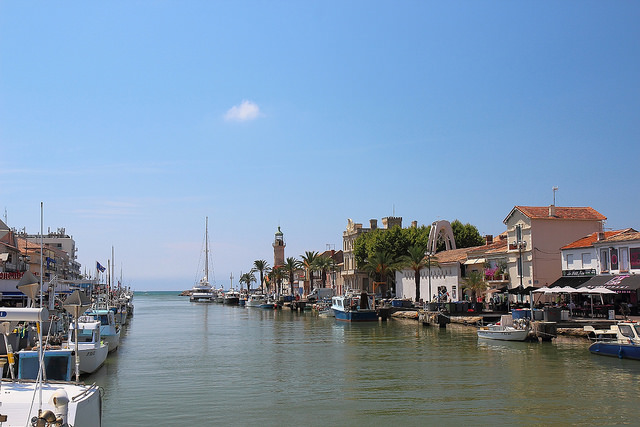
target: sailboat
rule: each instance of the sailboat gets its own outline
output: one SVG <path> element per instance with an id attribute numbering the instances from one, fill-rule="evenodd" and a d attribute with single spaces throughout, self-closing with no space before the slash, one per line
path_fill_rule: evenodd
<path id="1" fill-rule="evenodd" d="M 200 302 L 209 303 L 215 301 L 216 296 L 212 287 L 209 282 L 209 259 L 208 236 L 208 217 L 206 217 L 205 234 L 205 260 L 204 275 L 196 285 L 192 289 L 190 299 L 191 302 Z"/>

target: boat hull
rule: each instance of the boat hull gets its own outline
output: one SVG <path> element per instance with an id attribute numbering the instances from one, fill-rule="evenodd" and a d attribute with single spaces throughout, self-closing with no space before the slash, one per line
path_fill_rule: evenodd
<path id="1" fill-rule="evenodd" d="M 372 310 L 343 311 L 341 310 L 333 309 L 336 320 L 346 322 L 372 322 L 378 320 L 378 315 L 376 311 Z"/>
<path id="2" fill-rule="evenodd" d="M 479 329 L 477 332 L 478 338 L 491 339 L 495 340 L 508 341 L 525 341 L 528 335 L 529 330 L 521 330 L 517 329 L 501 330 Z"/>
<path id="3" fill-rule="evenodd" d="M 594 354 L 613 357 L 617 357 L 621 359 L 627 359 L 640 360 L 640 345 L 630 344 L 596 342 L 589 347 L 589 351 Z"/>

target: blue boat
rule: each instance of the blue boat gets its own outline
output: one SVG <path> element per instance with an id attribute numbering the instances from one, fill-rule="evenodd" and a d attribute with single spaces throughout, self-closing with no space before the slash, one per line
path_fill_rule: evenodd
<path id="1" fill-rule="evenodd" d="M 590 326 L 585 326 L 584 329 L 589 332 L 590 338 L 595 339 L 594 343 L 590 345 L 589 350 L 592 354 L 602 355 L 627 359 L 640 360 L 640 324 L 635 322 L 625 321 L 612 326 L 607 330 L 597 330 Z"/>
<path id="2" fill-rule="evenodd" d="M 363 293 L 359 296 L 352 296 L 348 295 L 332 297 L 332 302 L 331 309 L 333 310 L 336 320 L 347 322 L 369 322 L 378 320 L 378 314 L 374 307 L 373 297 L 369 297 L 366 293 Z"/>

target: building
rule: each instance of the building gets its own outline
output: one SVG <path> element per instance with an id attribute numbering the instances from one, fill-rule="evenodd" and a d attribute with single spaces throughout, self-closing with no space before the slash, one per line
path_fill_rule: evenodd
<path id="1" fill-rule="evenodd" d="M 355 256 L 353 251 L 355 242 L 361 234 L 377 229 L 377 219 L 370 219 L 370 228 L 363 228 L 362 223 L 354 223 L 352 219 L 348 219 L 347 227 L 343 234 L 343 267 L 341 273 L 344 290 L 359 290 L 372 291 L 368 275 L 357 268 Z M 382 219 L 383 229 L 389 229 L 396 226 L 402 227 L 402 217 L 386 217 Z"/>
<path id="2" fill-rule="evenodd" d="M 66 253 L 66 258 L 57 252 L 59 256 L 56 260 L 57 265 L 53 268 L 50 268 L 49 271 L 55 271 L 56 276 L 60 279 L 69 280 L 76 280 L 81 278 L 80 265 L 77 261 L 77 248 L 73 237 L 67 234 L 65 228 L 58 228 L 54 233 L 49 230 L 47 234 L 42 236 L 42 243 L 55 251 L 60 251 Z M 35 245 L 40 245 L 41 237 L 39 234 L 24 234 L 20 235 Z M 43 259 L 45 265 L 49 265 L 54 262 L 55 257 L 48 257 L 51 259 Z"/>
<path id="3" fill-rule="evenodd" d="M 274 249 L 274 262 L 273 264 L 274 268 L 280 266 L 284 265 L 285 261 L 285 256 L 284 251 L 286 244 L 284 241 L 283 234 L 279 225 L 277 231 L 275 234 L 274 242 L 272 245 Z"/>
<path id="4" fill-rule="evenodd" d="M 575 287 L 584 287 L 588 288 L 603 287 L 616 292 L 616 300 L 630 303 L 637 308 L 640 295 L 640 232 L 631 228 L 627 229 L 593 233 L 563 247 L 562 252 L 563 278 L 557 282 L 568 283 Z"/>
<path id="5" fill-rule="evenodd" d="M 560 249 L 567 244 L 592 233 L 603 231 L 603 223 L 606 217 L 590 207 L 558 207 L 552 205 L 545 207 L 515 206 L 503 221 L 507 228 L 507 272 L 509 276 L 509 288 L 524 287 L 539 287 L 551 285 L 562 276 L 562 260 Z"/>

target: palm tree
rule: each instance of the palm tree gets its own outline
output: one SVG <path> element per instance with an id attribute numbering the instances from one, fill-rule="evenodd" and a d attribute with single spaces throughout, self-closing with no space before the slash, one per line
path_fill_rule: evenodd
<path id="1" fill-rule="evenodd" d="M 269 265 L 267 261 L 265 260 L 255 260 L 254 263 L 254 269 L 253 267 L 252 272 L 256 271 L 260 273 L 260 288 L 262 293 L 264 293 L 264 288 L 263 290 L 264 282 L 264 275 L 268 273 L 269 269 Z"/>
<path id="2" fill-rule="evenodd" d="M 278 297 L 279 297 L 282 280 L 284 276 L 284 270 L 282 266 L 276 266 L 271 269 L 268 275 L 270 282 L 274 283 L 275 291 Z"/>
<path id="3" fill-rule="evenodd" d="M 408 248 L 407 254 L 401 257 L 401 262 L 403 266 L 413 271 L 415 280 L 415 301 L 419 302 L 421 297 L 420 292 L 420 282 L 421 280 L 420 271 L 426 267 L 428 262 L 425 256 L 425 251 L 423 247 L 417 246 L 412 246 Z"/>
<path id="4" fill-rule="evenodd" d="M 316 251 L 306 251 L 305 255 L 301 255 L 302 262 L 303 266 L 307 273 L 309 280 L 309 290 L 305 289 L 306 294 L 310 293 L 313 289 L 313 271 L 316 271 L 316 264 L 315 266 L 316 261 L 320 254 Z"/>
<path id="5" fill-rule="evenodd" d="M 464 280 L 465 284 L 464 288 L 472 290 L 472 300 L 475 304 L 477 301 L 477 292 L 486 290 L 488 286 L 484 279 L 483 274 L 477 271 L 471 271 L 468 275 Z"/>
<path id="6" fill-rule="evenodd" d="M 376 284 L 375 280 L 377 276 L 379 285 L 386 285 L 388 277 L 389 279 L 397 269 L 401 268 L 401 264 L 394 259 L 391 253 L 385 250 L 381 250 L 375 252 L 372 256 L 367 259 L 362 267 L 363 270 L 369 274 L 374 280 L 374 293 Z M 383 296 L 384 294 L 384 289 L 383 290 Z"/>
<path id="7" fill-rule="evenodd" d="M 254 272 L 250 272 L 242 274 L 239 280 L 240 283 L 244 283 L 247 285 L 248 293 L 251 293 L 251 283 L 255 283 L 256 282 L 256 278 L 253 273 Z"/>
<path id="8" fill-rule="evenodd" d="M 332 257 L 324 256 L 319 256 L 315 261 L 315 266 L 317 270 L 321 272 L 322 288 L 326 288 L 326 281 L 327 273 L 335 266 L 335 262 Z"/>
<path id="9" fill-rule="evenodd" d="M 288 257 L 285 262 L 282 268 L 288 275 L 289 282 L 290 286 L 291 295 L 295 294 L 293 288 L 295 271 L 296 271 L 302 268 L 302 263 L 294 257 Z"/>

